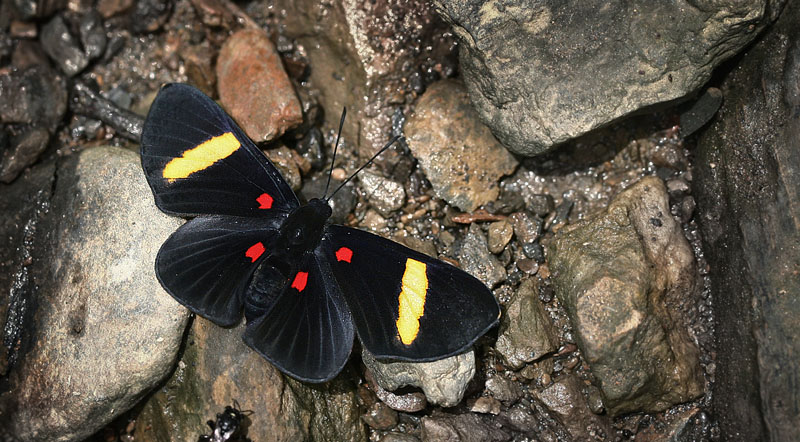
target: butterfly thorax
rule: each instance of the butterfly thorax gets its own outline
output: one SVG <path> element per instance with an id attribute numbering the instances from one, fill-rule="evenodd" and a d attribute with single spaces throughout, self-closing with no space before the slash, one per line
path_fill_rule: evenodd
<path id="1" fill-rule="evenodd" d="M 279 229 L 276 237 L 270 245 L 268 253 L 256 269 L 251 280 L 254 281 L 244 293 L 243 301 L 246 319 L 250 321 L 263 315 L 268 307 L 273 304 L 273 299 L 281 293 L 297 274 L 298 266 L 303 260 L 305 255 L 312 252 L 318 245 L 322 237 L 326 223 L 332 212 L 331 207 L 324 201 L 316 198 L 311 200 L 307 204 L 294 209 L 288 216 Z"/>

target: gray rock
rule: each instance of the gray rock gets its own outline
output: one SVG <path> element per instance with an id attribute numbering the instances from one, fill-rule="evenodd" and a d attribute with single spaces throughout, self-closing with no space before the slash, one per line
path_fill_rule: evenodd
<path id="1" fill-rule="evenodd" d="M 261 356 L 245 345 L 241 338 L 245 328 L 244 320 L 234 328 L 222 328 L 203 318 L 196 316 L 188 339 L 189 343 L 176 370 L 163 389 L 151 396 L 136 421 L 136 434 L 167 434 L 169 440 L 196 440 L 199 434 L 209 433 L 206 421 L 235 401 L 244 409 L 255 410 L 246 435 L 253 440 L 325 440 L 364 441 L 366 437 L 353 390 L 341 377 L 322 385 L 313 387 L 287 378 Z"/>
<path id="2" fill-rule="evenodd" d="M 448 80 L 433 84 L 418 101 L 414 113 L 410 116 L 405 128 L 408 145 L 434 189 L 437 196 L 465 211 L 471 211 L 498 198 L 499 192 L 498 180 L 503 176 L 513 174 L 518 162 L 494 137 L 488 128 L 478 118 L 462 85 L 456 81 Z"/>
<path id="3" fill-rule="evenodd" d="M 427 441 L 491 442 L 498 442 L 511 440 L 511 435 L 503 429 L 494 424 L 483 419 L 479 414 L 464 414 L 454 415 L 439 413 L 432 416 L 423 417 L 420 424 L 422 435 L 422 440 Z"/>
<path id="4" fill-rule="evenodd" d="M 474 223 L 471 225 L 468 233 L 459 247 L 456 252 L 461 268 L 477 278 L 491 289 L 506 278 L 507 274 L 505 269 L 501 262 L 493 255 L 489 252 L 486 238 L 478 225 Z"/>
<path id="5" fill-rule="evenodd" d="M 563 228 L 555 234 L 550 261 L 556 295 L 564 306 L 573 326 L 576 340 L 597 381 L 611 415 L 641 411 L 656 412 L 703 395 L 703 379 L 699 364 L 699 351 L 688 331 L 688 324 L 681 311 L 699 300 L 698 280 L 693 253 L 679 225 L 670 215 L 666 190 L 660 179 L 647 176 L 615 197 L 604 214 Z"/>
<path id="6" fill-rule="evenodd" d="M 533 4 L 522 1 L 461 1 L 435 0 L 434 4 L 437 11 L 453 28 L 461 43 L 459 53 L 464 80 L 480 117 L 509 150 L 525 155 L 537 155 L 558 144 L 625 116 L 644 107 L 684 97 L 708 81 L 714 68 L 746 46 L 779 12 L 784 2 L 780 0 L 659 3 L 655 5 L 647 1 L 623 2 L 540 1 Z"/>
<path id="7" fill-rule="evenodd" d="M 613 434 L 610 419 L 606 416 L 599 416 L 591 412 L 582 393 L 582 382 L 576 375 L 571 374 L 560 377 L 553 383 L 541 390 L 534 390 L 534 396 L 545 405 L 545 407 L 557 416 L 571 434 L 577 439 L 591 432 L 598 433 L 604 433 L 609 436 Z"/>
<path id="8" fill-rule="evenodd" d="M 130 408 L 167 376 L 174 365 L 188 317 L 187 311 L 170 297 L 159 285 L 153 269 L 154 258 L 160 245 L 180 224 L 182 220 L 162 214 L 154 205 L 142 172 L 138 154 L 118 148 L 101 147 L 89 149 L 67 158 L 59 167 L 50 212 L 40 221 L 35 237 L 29 273 L 37 288 L 30 293 L 29 306 L 37 306 L 32 323 L 23 324 L 26 335 L 21 340 L 31 342 L 31 347 L 12 369 L 9 391 L 0 398 L 0 412 L 11 421 L 9 431 L 25 441 L 63 441 L 84 439 Z"/>
<path id="9" fill-rule="evenodd" d="M 362 188 L 366 194 L 368 203 L 384 217 L 388 216 L 395 212 L 402 207 L 406 199 L 406 194 L 402 184 L 389 180 L 381 176 L 365 170 L 359 173 L 359 180 Z"/>
<path id="10" fill-rule="evenodd" d="M 0 123 L 20 123 L 27 124 L 36 123 L 52 129 L 59 124 L 67 108 L 67 92 L 64 78 L 51 69 L 39 66 L 35 66 L 20 70 L 14 70 L 8 73 L 0 74 Z"/>
<path id="11" fill-rule="evenodd" d="M 697 201 L 697 220 L 701 228 L 705 254 L 710 266 L 715 335 L 716 367 L 713 391 L 714 415 L 719 420 L 720 440 L 800 440 L 800 391 L 797 386 L 800 369 L 800 276 L 800 136 L 800 89 L 800 4 L 790 1 L 775 26 L 741 59 L 741 63 L 722 84 L 725 102 L 706 133 L 699 138 L 694 164 L 692 188 Z"/>
<path id="12" fill-rule="evenodd" d="M 42 27 L 40 39 L 43 48 L 48 55 L 67 76 L 72 77 L 84 70 L 88 65 L 89 61 L 89 57 L 80 49 L 77 41 L 70 33 L 66 23 L 60 15 L 56 15 L 47 23 Z"/>
<path id="13" fill-rule="evenodd" d="M 25 168 L 31 165 L 37 160 L 39 156 L 46 148 L 50 139 L 50 134 L 44 127 L 38 126 L 33 126 L 24 132 L 11 138 L 11 148 L 3 152 L 0 158 L 0 182 L 9 183 L 15 179 Z"/>
<path id="14" fill-rule="evenodd" d="M 422 389 L 429 402 L 446 407 L 456 406 L 462 399 L 468 383 L 475 374 L 475 361 L 474 350 L 433 362 L 378 362 L 367 350 L 362 350 L 362 360 L 373 375 L 375 380 L 380 387 L 392 391 L 407 385 L 418 387 Z"/>
<path id="15" fill-rule="evenodd" d="M 513 369 L 520 369 L 526 364 L 542 358 L 546 354 L 556 351 L 558 346 L 555 330 L 538 297 L 538 278 L 524 280 L 506 307 L 504 313 L 501 317 L 500 334 L 496 343 L 495 348 L 504 359 L 507 365 Z"/>
<path id="16" fill-rule="evenodd" d="M 485 385 L 486 390 L 491 394 L 491 397 L 509 405 L 513 404 L 523 396 L 523 392 L 520 384 L 500 374 L 494 374 L 487 379 Z"/>

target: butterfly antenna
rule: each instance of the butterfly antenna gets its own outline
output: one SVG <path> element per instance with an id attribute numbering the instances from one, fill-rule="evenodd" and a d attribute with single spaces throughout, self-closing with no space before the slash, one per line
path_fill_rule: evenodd
<path id="1" fill-rule="evenodd" d="M 330 200 L 333 196 L 336 193 L 354 177 L 362 170 L 369 165 L 382 153 L 394 144 L 401 136 L 399 135 L 394 137 L 375 154 L 363 165 L 355 172 L 336 188 L 332 194 L 325 199 L 326 202 Z"/>
<path id="2" fill-rule="evenodd" d="M 334 166 L 336 154 L 337 152 L 340 139 L 346 114 L 346 107 L 343 107 L 343 111 L 341 117 L 336 141 L 330 167 L 328 179 L 326 184 L 325 191 L 323 195 L 323 199 L 328 200 L 326 197 L 329 187 L 331 180 L 332 171 Z"/>

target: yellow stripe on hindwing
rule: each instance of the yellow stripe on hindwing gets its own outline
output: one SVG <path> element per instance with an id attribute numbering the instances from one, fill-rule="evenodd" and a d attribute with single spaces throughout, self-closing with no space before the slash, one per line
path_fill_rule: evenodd
<path id="1" fill-rule="evenodd" d="M 214 163 L 231 155 L 241 146 L 236 137 L 230 132 L 225 133 L 212 138 L 191 149 L 185 151 L 181 157 L 177 157 L 168 162 L 164 168 L 162 176 L 170 182 L 180 178 L 186 178 L 193 173 L 203 170 L 214 164 Z"/>
<path id="2" fill-rule="evenodd" d="M 402 289 L 399 297 L 398 318 L 396 324 L 402 342 L 406 345 L 413 343 L 417 336 L 420 327 L 419 320 L 423 314 L 428 286 L 428 279 L 426 273 L 426 264 L 422 262 L 409 258 L 406 262 L 406 268 L 402 278 Z"/>

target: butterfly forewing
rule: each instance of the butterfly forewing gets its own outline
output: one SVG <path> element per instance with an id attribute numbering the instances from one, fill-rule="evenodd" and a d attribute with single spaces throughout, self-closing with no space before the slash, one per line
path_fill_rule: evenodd
<path id="1" fill-rule="evenodd" d="M 354 332 L 350 315 L 341 293 L 332 276 L 327 262 L 317 259 L 313 254 L 308 254 L 286 282 L 285 288 L 275 299 L 268 311 L 258 319 L 248 324 L 244 337 L 245 342 L 281 370 L 300 380 L 312 382 L 323 382 L 331 379 L 339 373 L 347 361 L 352 347 Z M 248 290 L 252 290 L 261 284 L 256 274 Z"/>
<path id="2" fill-rule="evenodd" d="M 363 345 L 376 357 L 416 361 L 437 360 L 466 350 L 479 337 L 498 322 L 499 307 L 493 295 L 482 282 L 460 269 L 368 232 L 332 224 L 328 229 L 320 248 L 331 263 L 331 268 L 349 306 L 358 335 Z"/>
<path id="3" fill-rule="evenodd" d="M 229 116 L 212 100 L 193 87 L 181 84 L 168 84 L 162 88 L 150 109 L 142 134 L 142 165 L 158 206 L 164 212 L 181 215 L 218 214 L 240 216 L 269 216 L 272 211 L 293 209 L 299 206 L 296 196 L 277 170 Z"/>
<path id="4" fill-rule="evenodd" d="M 164 242 L 156 258 L 156 273 L 163 287 L 177 300 L 194 312 L 220 325 L 227 326 L 235 324 L 242 317 L 242 305 L 241 296 L 260 258 L 266 254 L 283 217 L 276 217 L 267 219 L 213 216 L 205 216 L 192 219 L 183 225 Z"/>

